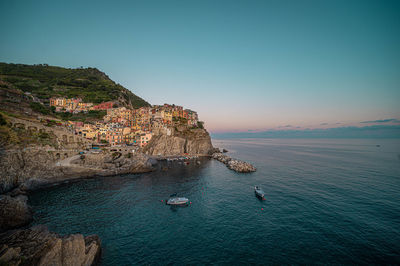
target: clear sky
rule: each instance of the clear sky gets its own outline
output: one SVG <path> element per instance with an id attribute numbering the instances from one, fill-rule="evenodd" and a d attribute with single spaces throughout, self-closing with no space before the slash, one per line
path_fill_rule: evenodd
<path id="1" fill-rule="evenodd" d="M 400 1 L 307 1 L 292 0 L 266 1 L 201 0 L 161 1 L 30 1 L 0 0 L 0 62 L 35 64 L 40 63 L 68 67 L 97 67 L 116 81 L 153 104 L 174 103 L 198 111 L 210 132 L 259 130 L 287 127 L 301 128 L 312 127 L 333 127 L 339 125 L 356 125 L 360 122 L 389 119 L 400 119 Z"/>

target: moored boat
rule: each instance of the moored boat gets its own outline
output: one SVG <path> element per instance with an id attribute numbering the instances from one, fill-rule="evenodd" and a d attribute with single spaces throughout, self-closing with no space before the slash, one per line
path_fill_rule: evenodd
<path id="1" fill-rule="evenodd" d="M 262 199 L 266 199 L 263 197 L 265 197 L 265 193 L 259 186 L 255 186 L 254 189 L 255 191 L 255 195 L 260 198 Z"/>
<path id="2" fill-rule="evenodd" d="M 187 205 L 189 201 L 189 199 L 184 197 L 177 197 L 175 192 L 175 194 L 172 194 L 168 200 L 166 200 L 166 204 L 169 205 Z"/>

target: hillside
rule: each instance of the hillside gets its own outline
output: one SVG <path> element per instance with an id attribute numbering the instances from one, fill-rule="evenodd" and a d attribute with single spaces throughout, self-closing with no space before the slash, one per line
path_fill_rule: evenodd
<path id="1" fill-rule="evenodd" d="M 53 66 L 43 65 L 36 65 L 14 64 L 0 63 L 0 81 L 10 84 L 16 89 L 20 89 L 24 92 L 28 92 L 40 99 L 43 103 L 47 103 L 49 98 L 57 96 L 64 96 L 68 98 L 78 97 L 82 98 L 85 102 L 89 102 L 98 103 L 115 100 L 122 106 L 137 108 L 146 106 L 150 106 L 150 104 L 127 89 L 111 80 L 106 74 L 95 68 L 83 68 L 71 69 Z"/>

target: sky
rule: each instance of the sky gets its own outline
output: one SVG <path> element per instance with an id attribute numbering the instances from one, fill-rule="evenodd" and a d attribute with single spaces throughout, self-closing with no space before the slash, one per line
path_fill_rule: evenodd
<path id="1" fill-rule="evenodd" d="M 278 1 L 234 0 L 126 1 L 28 1 L 0 0 L 0 62 L 36 64 L 42 63 L 70 68 L 81 67 L 95 67 L 106 73 L 111 79 L 129 89 L 152 104 L 174 103 L 196 111 L 208 130 L 214 133 L 256 131 L 287 128 L 301 129 L 310 128 L 326 128 L 342 126 L 369 126 L 377 124 L 400 124 L 400 1 L 341 1 L 282 0 Z"/>

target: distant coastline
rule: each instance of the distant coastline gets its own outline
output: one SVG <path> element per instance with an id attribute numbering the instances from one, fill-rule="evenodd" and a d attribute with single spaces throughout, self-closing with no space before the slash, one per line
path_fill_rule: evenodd
<path id="1" fill-rule="evenodd" d="M 348 127 L 340 127 L 324 129 L 285 130 L 272 130 L 256 132 L 252 131 L 244 132 L 233 132 L 215 133 L 211 133 L 211 137 L 216 139 L 235 138 L 366 138 L 389 139 L 395 139 L 400 138 L 400 125 L 371 125 L 373 126 L 355 127 L 356 126 Z"/>

